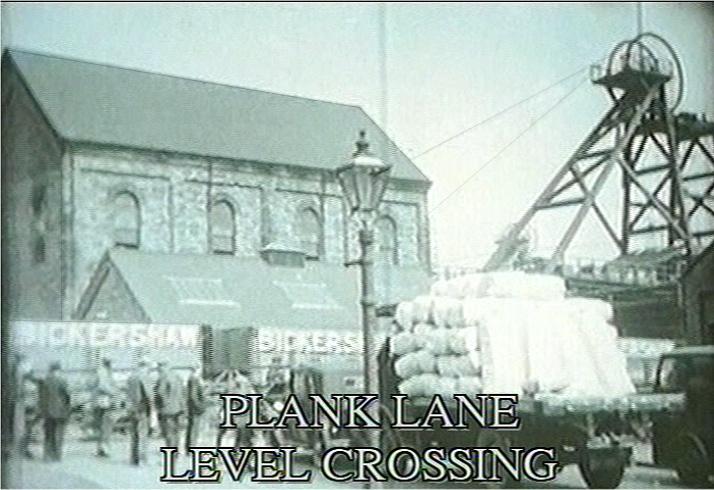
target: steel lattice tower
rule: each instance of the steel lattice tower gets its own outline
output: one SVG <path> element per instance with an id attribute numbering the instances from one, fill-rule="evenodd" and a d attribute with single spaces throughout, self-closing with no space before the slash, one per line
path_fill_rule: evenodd
<path id="1" fill-rule="evenodd" d="M 553 208 L 577 206 L 577 210 L 545 266 L 546 272 L 555 272 L 563 262 L 565 253 L 588 213 L 594 212 L 621 255 L 632 253 L 631 239 L 637 235 L 666 233 L 668 247 L 681 251 L 683 258 L 692 254 L 694 240 L 714 235 L 714 204 L 711 199 L 714 186 L 714 123 L 688 113 L 674 114 L 683 96 L 682 67 L 676 53 L 666 41 L 656 34 L 645 33 L 616 45 L 605 64 L 592 67 L 590 80 L 606 89 L 612 101 L 612 105 L 557 173 L 521 219 L 511 228 L 485 266 L 486 271 L 508 266 L 522 241 L 521 237 L 531 221 L 539 212 Z M 622 172 L 621 221 L 616 223 L 609 219 L 595 200 L 616 167 Z M 688 164 L 697 151 L 710 164 L 705 172 L 693 173 L 689 171 Z M 694 232 L 689 228 L 695 215 L 707 214 L 709 226 Z M 647 164 L 642 156 L 648 147 L 662 159 L 657 165 Z M 704 185 L 704 192 L 696 195 L 686 191 L 685 184 L 694 181 Z M 656 216 L 658 223 L 643 226 L 643 217 L 649 210 Z"/>

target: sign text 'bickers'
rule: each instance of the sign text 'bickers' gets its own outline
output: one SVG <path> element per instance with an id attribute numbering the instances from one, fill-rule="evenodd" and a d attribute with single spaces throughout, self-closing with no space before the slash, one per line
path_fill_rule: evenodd
<path id="1" fill-rule="evenodd" d="M 276 354 L 287 353 L 318 354 L 362 354 L 362 340 L 358 333 L 337 333 L 325 331 L 298 331 L 265 329 L 258 331 L 257 342 L 257 350 L 261 353 L 272 353 Z"/>

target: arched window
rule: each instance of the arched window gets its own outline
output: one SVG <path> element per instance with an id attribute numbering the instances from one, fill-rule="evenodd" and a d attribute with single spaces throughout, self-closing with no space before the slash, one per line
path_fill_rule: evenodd
<path id="1" fill-rule="evenodd" d="M 139 248 L 140 242 L 141 215 L 139 202 L 135 195 L 129 192 L 125 191 L 117 194 L 114 200 L 114 218 L 113 222 L 114 226 L 114 245 L 129 248 Z"/>
<path id="2" fill-rule="evenodd" d="M 379 259 L 389 264 L 394 265 L 398 264 L 398 250 L 397 229 L 396 224 L 392 218 L 384 216 L 378 220 L 376 230 L 376 242 Z"/>
<path id="3" fill-rule="evenodd" d="M 47 187 L 43 184 L 38 184 L 33 186 L 32 195 L 32 215 L 33 213 L 32 227 L 33 256 L 35 263 L 41 263 L 45 261 L 46 255 L 47 199 Z"/>
<path id="4" fill-rule="evenodd" d="M 217 254 L 234 254 L 235 250 L 235 236 L 236 232 L 235 219 L 235 211 L 231 203 L 225 200 L 218 200 L 211 206 L 211 245 L 212 253 Z"/>
<path id="5" fill-rule="evenodd" d="M 299 232 L 301 248 L 306 253 L 306 258 L 310 259 L 319 260 L 320 256 L 320 247 L 322 235 L 322 230 L 320 216 L 313 208 L 307 207 L 300 212 L 299 221 Z"/>

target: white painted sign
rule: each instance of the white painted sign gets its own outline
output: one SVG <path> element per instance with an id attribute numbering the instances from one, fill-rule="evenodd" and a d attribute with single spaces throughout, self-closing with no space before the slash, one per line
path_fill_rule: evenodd
<path id="1" fill-rule="evenodd" d="M 167 348 L 183 349 L 188 348 L 199 348 L 199 326 L 192 325 L 144 324 L 79 322 L 16 321 L 11 323 L 13 340 L 18 346 L 60 348 L 74 347 L 83 348 L 121 347 Z"/>
<path id="2" fill-rule="evenodd" d="M 344 333 L 324 330 L 306 331 L 300 331 L 276 329 L 260 329 L 257 335 L 257 349 L 259 353 L 282 354 L 290 353 L 307 354 L 362 354 L 362 339 L 359 332 Z"/>

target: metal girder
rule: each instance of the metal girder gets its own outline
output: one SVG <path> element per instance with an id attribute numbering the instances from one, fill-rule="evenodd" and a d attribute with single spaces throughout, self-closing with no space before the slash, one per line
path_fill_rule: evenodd
<path id="1" fill-rule="evenodd" d="M 582 174 L 579 173 L 576 167 L 571 167 L 571 171 L 577 180 L 579 186 L 584 194 L 591 197 L 592 201 L 592 206 L 601 223 L 608 233 L 613 241 L 620 247 L 623 246 L 620 239 L 615 232 L 604 213 L 595 201 L 595 196 L 590 192 L 585 184 Z"/>
<path id="2" fill-rule="evenodd" d="M 497 249 L 484 266 L 484 270 L 492 270 L 503 266 L 515 252 L 519 238 L 528 223 L 538 211 L 538 206 L 547 203 L 552 197 L 553 192 L 561 181 L 567 174 L 571 166 L 580 160 L 580 155 L 584 154 L 615 127 L 616 116 L 621 108 L 621 101 L 612 106 L 599 122 L 581 143 L 573 155 L 564 165 L 560 167 L 556 174 L 529 209 L 524 214 L 518 222 L 514 225 L 506 236 L 500 243 Z"/>
<path id="3" fill-rule="evenodd" d="M 707 196 L 711 196 L 714 189 L 714 181 L 713 181 L 704 192 L 702 195 L 689 195 L 690 198 L 696 202 L 694 206 L 688 213 L 688 217 L 692 217 L 699 208 L 703 208 L 707 210 L 710 214 L 714 215 L 714 209 L 705 203 Z"/>
<path id="4" fill-rule="evenodd" d="M 651 233 L 656 231 L 660 231 L 667 230 L 669 226 L 665 225 L 661 225 L 657 226 L 651 226 L 644 228 L 637 229 L 633 229 L 629 232 L 632 234 L 642 234 Z"/>
<path id="5" fill-rule="evenodd" d="M 689 221 L 693 214 L 702 210 L 714 215 L 714 206 L 709 200 L 714 183 L 701 195 L 686 194 L 684 182 L 697 182 L 714 177 L 714 171 L 704 171 L 689 175 L 683 175 L 694 151 L 700 151 L 714 168 L 714 147 L 710 150 L 701 139 L 711 136 L 708 131 L 693 132 L 686 129 L 700 120 L 692 122 L 680 115 L 675 118 L 667 99 L 666 80 L 648 84 L 638 78 L 643 74 L 636 72 L 619 73 L 621 85 L 608 86 L 608 79 L 598 80 L 613 96 L 613 104 L 584 139 L 571 156 L 559 169 L 535 201 L 513 226 L 484 266 L 487 271 L 506 266 L 516 251 L 521 234 L 538 212 L 577 205 L 575 216 L 571 218 L 553 253 L 545 265 L 546 271 L 555 271 L 590 210 L 594 212 L 611 241 L 616 245 L 622 254 L 630 253 L 632 236 L 666 232 L 669 246 L 682 243 L 687 253 L 691 253 L 691 243 L 694 237 L 702 236 L 701 230 L 694 233 L 690 230 Z M 622 176 L 622 216 L 617 228 L 598 203 L 597 197 L 614 169 L 620 167 Z M 648 144 L 664 157 L 645 165 Z M 640 222 L 649 209 L 656 213 L 657 221 L 649 226 L 643 226 Z M 655 175 L 656 180 L 642 178 Z M 594 180 L 586 178 L 596 173 Z M 664 197 L 664 189 L 668 189 L 667 198 Z M 642 195 L 632 199 L 637 192 Z M 691 202 L 690 208 L 684 207 Z"/>
<path id="6" fill-rule="evenodd" d="M 659 91 L 659 87 L 653 87 L 635 109 L 634 114 L 624 123 L 625 127 L 624 134 L 618 135 L 618 139 L 610 156 L 578 211 L 557 246 L 546 268 L 546 272 L 554 272 L 558 264 L 562 263 L 564 254 L 593 204 L 595 198 L 602 188 L 616 162 L 624 169 L 632 170 L 623 162 L 622 153 L 634 135 L 640 124 L 644 115 L 649 109 Z M 615 243 L 620 246 L 619 240 Z"/>
<path id="7" fill-rule="evenodd" d="M 635 170 L 635 173 L 639 176 L 645 175 L 651 173 L 660 172 L 664 170 L 668 170 L 670 168 L 670 164 L 662 164 L 660 165 L 650 166 L 643 168 Z"/>
<path id="8" fill-rule="evenodd" d="M 683 180 L 689 182 L 687 181 L 701 180 L 699 179 L 710 178 L 714 178 L 714 172 L 701 172 L 703 173 L 694 174 L 687 176 L 683 176 Z"/>
<path id="9" fill-rule="evenodd" d="M 608 154 L 589 165 L 586 169 L 581 172 L 581 177 L 584 178 L 601 165 L 605 161 L 609 158 Z M 572 178 L 566 182 L 559 187 L 553 192 L 553 196 L 557 196 L 577 183 L 577 178 Z"/>
<path id="10" fill-rule="evenodd" d="M 548 203 L 536 205 L 536 209 L 540 210 L 553 208 L 557 207 L 568 206 L 577 204 L 581 204 L 584 200 L 583 196 L 579 198 L 567 199 L 559 201 L 553 201 Z"/>

